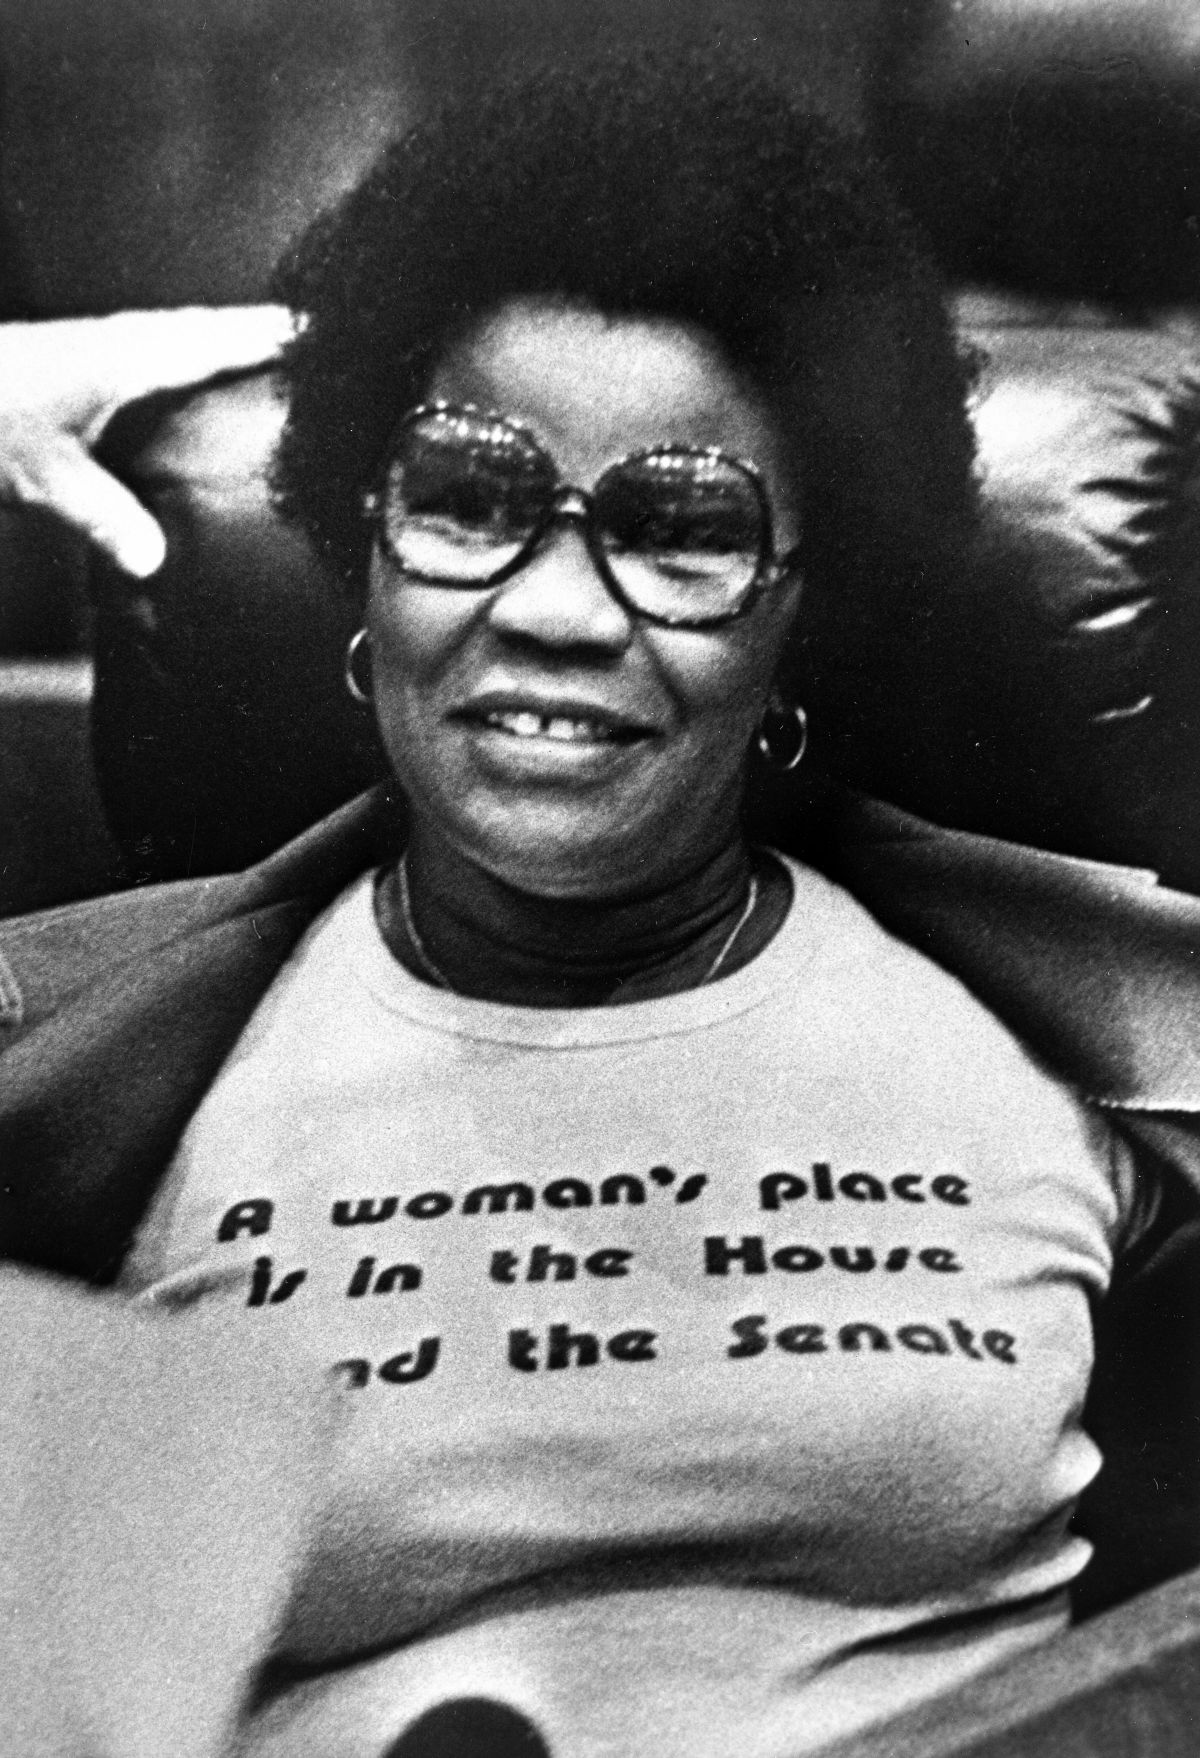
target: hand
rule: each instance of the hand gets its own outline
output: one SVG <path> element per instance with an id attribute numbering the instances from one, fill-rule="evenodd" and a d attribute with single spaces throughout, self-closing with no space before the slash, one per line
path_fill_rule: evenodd
<path id="1" fill-rule="evenodd" d="M 45 508 L 85 535 L 127 572 L 140 578 L 154 573 L 165 558 L 165 540 L 158 524 L 138 500 L 90 457 L 90 450 L 119 406 L 152 392 L 199 383 L 223 371 L 252 367 L 275 357 L 292 333 L 292 318 L 283 306 L 256 306 L 127 312 L 105 317 L 0 325 L 0 504 Z"/>

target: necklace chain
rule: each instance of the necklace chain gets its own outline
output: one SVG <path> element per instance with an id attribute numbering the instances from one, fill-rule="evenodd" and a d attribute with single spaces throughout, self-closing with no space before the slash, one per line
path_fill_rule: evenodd
<path id="1" fill-rule="evenodd" d="M 412 908 L 406 856 L 402 856 L 398 863 L 399 899 L 403 923 L 411 946 L 425 973 L 438 987 L 453 992 L 453 985 L 429 952 L 416 926 Z M 751 871 L 744 904 L 732 929 L 727 936 L 697 986 L 705 986 L 714 980 L 730 956 L 739 937 L 754 913 L 759 898 L 759 883 L 757 873 Z"/>
<path id="2" fill-rule="evenodd" d="M 406 855 L 402 855 L 398 863 L 399 896 L 403 922 L 411 945 L 426 973 L 438 987 L 452 991 L 453 986 L 429 953 L 417 929 L 412 911 Z"/>
<path id="3" fill-rule="evenodd" d="M 751 870 L 745 903 L 731 931 L 722 944 L 715 958 L 701 979 L 699 986 L 704 986 L 713 981 L 729 957 L 736 942 L 755 911 L 759 893 L 759 883 L 757 873 Z"/>

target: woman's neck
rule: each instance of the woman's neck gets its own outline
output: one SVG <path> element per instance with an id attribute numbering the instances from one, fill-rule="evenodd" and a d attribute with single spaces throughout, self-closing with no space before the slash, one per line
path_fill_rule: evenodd
<path id="1" fill-rule="evenodd" d="M 646 895 L 617 900 L 550 899 L 512 886 L 415 830 L 404 860 L 384 872 L 376 891 L 376 918 L 388 948 L 413 975 L 468 996 L 516 1005 L 551 1007 L 595 1006 L 656 998 L 699 986 L 718 973 L 727 974 L 747 963 L 775 932 L 786 913 L 791 891 L 785 873 L 775 861 L 757 862 L 740 835 L 714 851 L 691 872 Z"/>

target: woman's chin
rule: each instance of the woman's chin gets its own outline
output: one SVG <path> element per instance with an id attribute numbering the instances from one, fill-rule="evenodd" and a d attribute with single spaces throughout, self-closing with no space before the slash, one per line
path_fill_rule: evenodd
<path id="1" fill-rule="evenodd" d="M 413 834 L 430 855 L 438 847 L 520 891 L 548 898 L 617 899 L 643 888 L 646 863 L 676 847 L 685 818 L 678 800 L 674 809 L 664 809 L 669 789 L 653 739 L 561 739 L 513 736 L 499 731 L 474 729 L 451 763 L 443 762 L 433 778 L 401 769 L 400 777 L 413 807 Z"/>
<path id="2" fill-rule="evenodd" d="M 461 854 L 496 880 L 528 895 L 565 901 L 618 902 L 658 886 L 661 868 L 678 873 L 680 856 L 671 857 L 673 842 L 668 826 L 656 820 L 646 822 L 637 811 L 591 810 L 547 793 L 517 813 L 492 814 L 460 824 L 453 840 Z"/>
<path id="3" fill-rule="evenodd" d="M 644 853 L 621 842 L 610 845 L 596 840 L 549 835 L 535 847 L 525 843 L 489 849 L 484 864 L 496 879 L 529 896 L 565 902 L 596 903 L 618 903 L 633 898 L 648 888 L 648 862 Z"/>

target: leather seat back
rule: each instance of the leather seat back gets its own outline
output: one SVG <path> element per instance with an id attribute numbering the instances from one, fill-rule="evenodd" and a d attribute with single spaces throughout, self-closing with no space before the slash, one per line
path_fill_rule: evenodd
<path id="1" fill-rule="evenodd" d="M 1200 349 L 1183 339 L 1142 330 L 977 323 L 963 334 L 982 362 L 974 413 L 986 513 L 984 542 L 954 607 L 928 606 L 924 688 L 915 688 L 893 654 L 866 654 L 872 686 L 825 709 L 836 720 L 822 741 L 837 777 L 937 819 L 1063 851 L 1157 867 L 1171 883 L 1200 891 Z M 259 373 L 127 411 L 109 432 L 105 456 L 154 508 L 168 531 L 169 561 L 155 579 L 137 584 L 98 566 L 95 743 L 105 806 L 136 878 L 218 870 L 253 860 L 379 774 L 383 762 L 368 719 L 345 694 L 342 657 L 356 614 L 297 533 L 272 508 L 266 469 L 283 414 L 270 374 Z"/>

